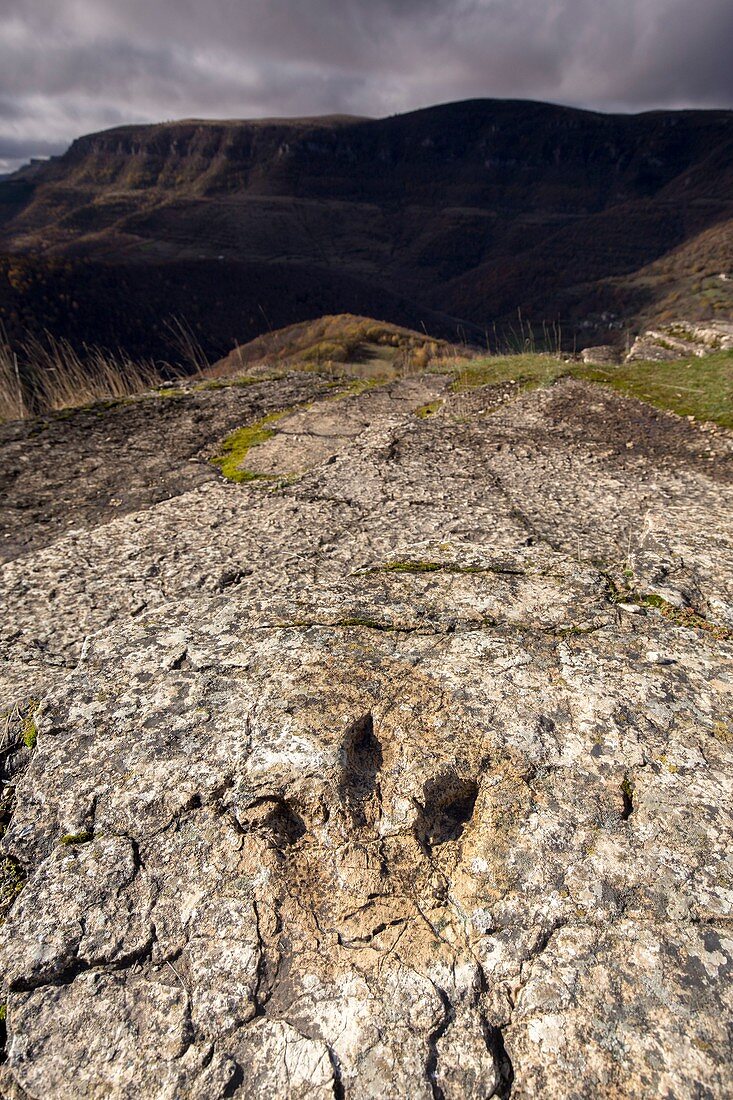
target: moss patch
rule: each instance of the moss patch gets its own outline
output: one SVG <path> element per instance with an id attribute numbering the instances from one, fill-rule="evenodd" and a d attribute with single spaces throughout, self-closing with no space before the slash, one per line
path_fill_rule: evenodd
<path id="1" fill-rule="evenodd" d="M 440 400 L 437 400 L 420 407 L 415 411 L 415 415 L 421 419 L 427 419 L 435 416 L 444 403 Z"/>
<path id="2" fill-rule="evenodd" d="M 179 388 L 178 388 L 168 386 L 157 389 L 154 396 L 166 398 L 181 398 L 186 396 L 186 392 Z"/>
<path id="3" fill-rule="evenodd" d="M 75 834 L 66 834 L 61 837 L 60 844 L 67 846 L 73 846 L 86 844 L 92 841 L 93 837 L 89 831 L 85 830 Z"/>
<path id="4" fill-rule="evenodd" d="M 197 384 L 192 387 L 193 392 L 215 391 L 235 387 L 245 388 L 263 380 L 248 376 L 241 376 L 232 378 L 208 380 Z"/>
<path id="5" fill-rule="evenodd" d="M 447 563 L 422 560 L 411 560 L 407 559 L 389 562 L 368 571 L 374 573 L 381 572 L 414 574 L 439 572 L 465 575 L 482 574 L 525 575 L 523 570 L 500 566 L 462 565 L 458 563 Z"/>
<path id="6" fill-rule="evenodd" d="M 17 705 L 0 718 L 2 725 L 0 732 L 0 749 L 18 748 L 21 744 L 32 750 L 37 744 L 38 730 L 36 718 L 40 705 L 39 700 L 31 699 L 22 707 Z"/>
<path id="7" fill-rule="evenodd" d="M 412 560 L 397 560 L 385 564 L 376 568 L 374 572 L 422 573 L 438 572 L 444 570 L 445 566 L 440 563 L 428 561 Z"/>
<path id="8" fill-rule="evenodd" d="M 415 627 L 409 627 L 401 626 L 370 618 L 357 616 L 341 619 L 333 623 L 333 626 L 340 628 L 362 627 L 383 632 L 410 633 L 414 631 Z"/>
<path id="9" fill-rule="evenodd" d="M 721 624 L 709 620 L 691 608 L 675 606 L 657 593 L 640 593 L 629 586 L 619 587 L 610 576 L 606 574 L 605 578 L 609 597 L 614 604 L 625 603 L 657 611 L 667 620 L 677 625 L 704 632 L 719 640 L 733 640 L 733 629 Z"/>
<path id="10" fill-rule="evenodd" d="M 344 385 L 344 381 L 338 381 L 333 384 L 339 391 L 321 400 L 326 402 L 338 402 L 346 399 L 350 397 L 358 396 L 372 389 L 377 388 L 384 383 L 378 379 L 354 379 Z"/>
<path id="11" fill-rule="evenodd" d="M 0 861 L 0 922 L 4 920 L 6 916 L 26 882 L 26 874 L 20 864 L 11 857 Z"/>
<path id="12" fill-rule="evenodd" d="M 295 620 L 283 623 L 274 624 L 269 628 L 274 630 L 307 629 L 315 628 L 324 629 L 339 629 L 362 628 L 389 633 L 403 633 L 408 634 L 415 633 L 419 628 L 415 625 L 402 625 L 390 623 L 365 616 L 356 616 L 328 621 Z"/>
<path id="13" fill-rule="evenodd" d="M 221 453 L 211 459 L 212 463 L 218 467 L 224 477 L 231 481 L 240 483 L 258 480 L 272 480 L 274 476 L 250 471 L 243 467 L 248 453 L 252 448 L 262 444 L 274 436 L 276 430 L 271 426 L 288 414 L 292 409 L 287 409 L 268 415 L 251 425 L 237 430 L 223 441 Z"/>
<path id="14" fill-rule="evenodd" d="M 721 624 L 712 622 L 690 608 L 678 608 L 656 594 L 646 594 L 639 597 L 636 601 L 642 606 L 657 609 L 665 618 L 674 622 L 678 625 L 707 632 L 717 639 L 722 640 L 733 640 L 733 630 Z"/>
<path id="15" fill-rule="evenodd" d="M 275 483 L 279 485 L 292 483 L 294 476 L 286 477 L 276 474 L 260 473 L 246 469 L 244 465 L 248 453 L 251 449 L 264 443 L 275 435 L 277 422 L 297 409 L 301 410 L 310 408 L 312 402 L 306 402 L 269 414 L 252 424 L 235 431 L 223 441 L 221 452 L 210 460 L 219 468 L 223 476 L 229 480 L 238 483 L 260 481 Z M 348 397 L 358 395 L 379 385 L 375 380 L 366 380 L 356 379 L 345 385 L 338 383 L 339 391 L 321 400 L 332 402 L 340 401 Z"/>
<path id="16" fill-rule="evenodd" d="M 25 746 L 30 749 L 35 748 L 37 741 L 38 731 L 35 719 L 35 711 L 38 704 L 33 704 L 31 709 L 23 720 L 22 727 L 22 739 Z"/>

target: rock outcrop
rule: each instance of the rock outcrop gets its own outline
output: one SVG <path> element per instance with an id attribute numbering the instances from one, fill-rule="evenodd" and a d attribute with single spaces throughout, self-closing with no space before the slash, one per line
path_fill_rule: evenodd
<path id="1" fill-rule="evenodd" d="M 733 321 L 711 321 L 706 323 L 678 322 L 645 332 L 635 340 L 626 358 L 628 362 L 640 360 L 651 361 L 667 361 L 687 358 L 691 356 L 703 357 L 718 351 L 725 351 L 733 349 Z"/>
<path id="2" fill-rule="evenodd" d="M 580 355 L 583 362 L 592 365 L 617 365 L 621 360 L 621 354 L 618 348 L 612 345 L 597 345 L 582 349 Z"/>
<path id="3" fill-rule="evenodd" d="M 733 1003 L 733 439 L 589 384 L 567 380 L 534 392 L 494 386 L 454 395 L 444 377 L 409 378 L 380 387 L 340 389 L 315 373 L 129 403 L 56 421 L 4 430 L 8 500 L 1 677 L 7 713 L 4 859 L 17 878 L 1 939 L 8 1036 L 0 1093 L 14 1100 L 266 1097 L 406 1098 L 724 1096 L 733 1089 L 729 1050 Z M 238 465 L 248 481 L 227 482 L 209 462 L 225 433 L 286 408 Z M 57 473 L 84 469 L 69 512 Z"/>

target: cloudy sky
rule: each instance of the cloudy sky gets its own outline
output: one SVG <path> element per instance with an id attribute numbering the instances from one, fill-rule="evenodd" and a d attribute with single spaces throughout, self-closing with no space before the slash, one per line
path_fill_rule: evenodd
<path id="1" fill-rule="evenodd" d="M 192 117 L 252 117 L 344 113 L 381 116 L 435 103 L 478 96 L 532 98 L 609 110 L 642 110 L 656 107 L 733 106 L 733 2 L 727 0 L 97 0 L 2 0 L 0 7 L 0 172 L 32 156 L 59 152 L 77 135 L 126 122 Z"/>

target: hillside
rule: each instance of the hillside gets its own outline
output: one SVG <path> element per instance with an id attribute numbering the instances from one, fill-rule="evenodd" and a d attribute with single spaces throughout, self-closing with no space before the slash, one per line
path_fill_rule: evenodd
<path id="1" fill-rule="evenodd" d="M 731 1095 L 731 847 L 733 843 L 733 354 L 604 369 L 544 356 L 396 363 L 388 376 L 351 377 L 371 349 L 419 351 L 419 336 L 350 316 L 273 335 L 242 352 L 246 374 L 223 366 L 219 376 L 0 427 L 3 616 L 0 620 L 0 1094 L 10 1100 L 233 1098 L 463 1100 L 608 1097 Z M 341 365 L 307 356 L 323 340 L 352 344 Z"/>
<path id="2" fill-rule="evenodd" d="M 153 327 L 165 315 L 186 316 L 210 352 L 219 354 L 269 329 L 330 313 L 354 312 L 427 329 L 434 335 L 483 341 L 495 322 L 504 334 L 520 310 L 538 321 L 560 319 L 584 341 L 663 317 L 677 294 L 691 319 L 731 314 L 733 281 L 718 280 L 733 267 L 729 227 L 733 208 L 733 113 L 721 111 L 656 112 L 637 116 L 604 115 L 537 103 L 485 100 L 451 104 L 380 121 L 343 118 L 256 122 L 186 122 L 119 128 L 78 139 L 64 156 L 0 185 L 0 247 L 8 256 L 0 273 L 0 308 L 10 329 L 51 326 L 75 338 L 157 352 L 164 339 Z M 59 294 L 72 306 L 58 310 Z"/>
<path id="3" fill-rule="evenodd" d="M 323 368 L 347 368 L 352 375 L 359 370 L 364 377 L 413 372 L 416 366 L 426 367 L 431 360 L 470 355 L 469 349 L 430 337 L 426 334 L 366 317 L 342 314 L 293 325 L 264 335 L 235 349 L 206 372 L 209 377 L 230 376 L 235 372 L 267 371 L 310 365 Z"/>

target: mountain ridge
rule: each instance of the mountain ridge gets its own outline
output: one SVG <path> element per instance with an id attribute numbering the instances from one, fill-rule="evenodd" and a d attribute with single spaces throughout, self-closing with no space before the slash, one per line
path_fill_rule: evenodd
<path id="1" fill-rule="evenodd" d="M 188 266 L 200 261 L 224 263 L 227 278 L 246 280 L 248 264 L 286 270 L 280 325 L 346 310 L 379 315 L 396 323 L 436 325 L 435 314 L 448 315 L 447 327 L 508 325 L 518 309 L 537 321 L 562 319 L 571 331 L 633 328 L 659 319 L 654 310 L 686 272 L 658 278 L 639 274 L 697 239 L 703 278 L 713 277 L 707 239 L 733 218 L 733 112 L 722 110 L 604 114 L 531 101 L 466 100 L 375 120 L 335 116 L 295 120 L 187 121 L 117 127 L 78 138 L 65 154 L 40 167 L 31 178 L 0 182 L 0 248 L 7 254 L 146 268 L 179 264 L 184 283 Z M 240 342 L 268 328 L 241 320 L 260 313 L 256 284 L 227 315 L 226 332 Z M 703 289 L 687 287 L 684 313 L 703 319 L 733 310 L 733 293 L 724 288 L 713 304 Z M 334 280 L 353 280 L 365 302 L 343 301 L 321 289 Z M 308 285 L 318 299 L 309 315 L 292 283 Z M 0 308 L 12 313 L 10 304 L 0 280 Z M 729 245 L 723 245 L 723 266 L 733 266 Z M 133 296 L 118 311 L 137 309 Z M 710 241 L 719 268 L 721 247 Z M 185 314 L 184 299 L 171 304 Z M 212 285 L 211 302 L 222 294 Z"/>

